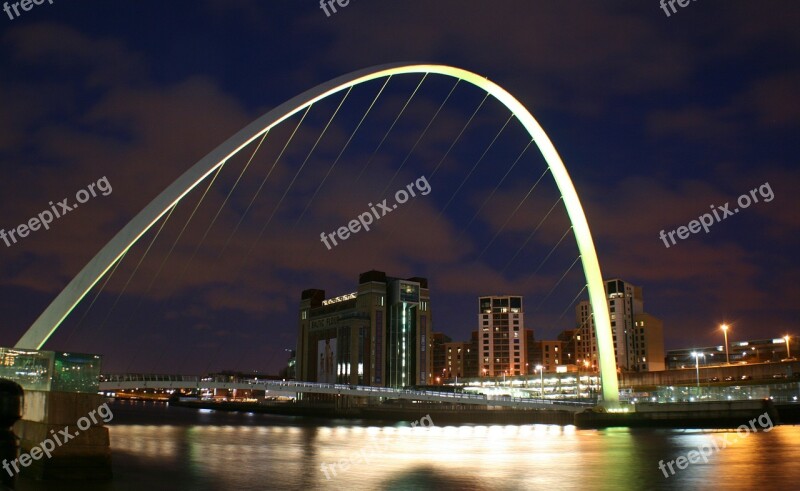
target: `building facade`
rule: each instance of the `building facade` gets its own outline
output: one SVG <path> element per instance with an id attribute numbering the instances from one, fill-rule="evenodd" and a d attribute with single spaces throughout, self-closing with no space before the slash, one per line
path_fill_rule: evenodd
<path id="1" fill-rule="evenodd" d="M 300 304 L 296 368 L 297 380 L 317 382 L 393 387 L 397 388 L 409 386 L 431 384 L 433 377 L 433 357 L 430 349 L 432 325 L 428 284 L 425 278 L 400 279 L 387 276 L 384 272 L 373 270 L 360 275 L 357 291 L 332 298 L 326 298 L 324 290 L 310 289 L 302 292 Z"/>
<path id="2" fill-rule="evenodd" d="M 479 339 L 479 332 L 477 331 L 472 331 L 464 363 L 464 378 L 476 378 L 480 376 Z"/>
<path id="3" fill-rule="evenodd" d="M 435 382 L 437 377 L 439 377 L 439 383 L 442 383 L 447 367 L 446 359 L 447 359 L 445 344 L 453 341 L 450 337 L 441 332 L 432 332 L 430 339 L 431 346 L 430 349 L 433 358 L 432 367 L 432 372 Z"/>
<path id="4" fill-rule="evenodd" d="M 532 362 L 534 372 L 537 366 L 541 366 L 544 372 L 556 372 L 559 365 L 566 365 L 564 355 L 563 342 L 558 340 L 544 340 L 540 341 L 534 341 L 533 357 Z"/>
<path id="5" fill-rule="evenodd" d="M 664 358 L 664 346 L 663 323 L 661 320 L 647 313 L 643 313 L 634 315 L 634 327 L 632 347 L 634 354 L 634 358 L 632 368 L 633 371 L 662 371 L 666 369 Z"/>
<path id="6" fill-rule="evenodd" d="M 470 342 L 449 342 L 444 345 L 446 367 L 443 373 L 443 380 L 453 380 L 456 378 L 464 378 L 466 373 L 467 360 L 470 350 Z"/>
<path id="7" fill-rule="evenodd" d="M 578 365 L 577 358 L 578 349 L 577 330 L 573 329 L 561 331 L 557 337 L 558 340 L 562 342 L 563 356 L 564 364 L 571 365 Z"/>
<path id="8" fill-rule="evenodd" d="M 524 374 L 527 355 L 527 349 L 524 331 L 524 317 L 523 300 L 521 296 L 487 296 L 478 298 L 479 304 L 478 322 L 479 328 L 479 363 L 480 375 L 491 377 L 506 375 L 510 376 Z"/>
<path id="9" fill-rule="evenodd" d="M 647 371 L 664 370 L 664 365 L 656 362 L 664 357 L 663 328 L 660 320 L 644 312 L 642 288 L 619 279 L 613 279 L 605 282 L 617 368 L 627 371 Z M 577 364 L 593 370 L 597 370 L 597 341 L 591 306 L 589 300 L 582 300 L 576 307 L 576 328 L 574 336 Z M 637 320 L 641 325 L 636 325 Z"/>

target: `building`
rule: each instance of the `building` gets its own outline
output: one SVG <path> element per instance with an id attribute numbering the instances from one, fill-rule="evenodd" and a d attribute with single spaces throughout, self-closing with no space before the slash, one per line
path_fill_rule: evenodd
<path id="1" fill-rule="evenodd" d="M 524 310 L 521 296 L 486 296 L 479 298 L 479 311 L 478 315 L 479 335 L 479 367 L 481 375 L 491 377 L 506 375 L 520 375 L 524 373 L 527 354 L 526 339 L 524 333 Z"/>
<path id="2" fill-rule="evenodd" d="M 453 341 L 450 337 L 440 332 L 435 332 L 431 334 L 431 346 L 430 350 L 433 358 L 432 367 L 432 373 L 435 381 L 435 377 L 443 377 L 447 367 L 446 360 L 446 355 L 445 344 Z"/>
<path id="3" fill-rule="evenodd" d="M 664 346 L 663 323 L 661 320 L 647 313 L 643 313 L 634 315 L 634 327 L 632 347 L 635 355 L 634 361 L 632 367 L 632 371 L 662 371 L 666 369 L 664 361 Z"/>
<path id="4" fill-rule="evenodd" d="M 529 374 L 533 373 L 536 363 L 534 362 L 535 358 L 536 349 L 533 329 L 525 329 L 526 355 L 525 371 Z"/>
<path id="5" fill-rule="evenodd" d="M 470 342 L 450 342 L 445 344 L 444 348 L 446 359 L 446 367 L 442 375 L 443 379 L 452 380 L 456 378 L 465 378 L 467 355 L 470 349 Z"/>
<path id="6" fill-rule="evenodd" d="M 559 365 L 566 365 L 564 358 L 563 342 L 558 340 L 543 340 L 534 342 L 532 365 L 531 370 L 535 372 L 537 366 L 542 366 L 543 372 L 556 372 Z"/>
<path id="7" fill-rule="evenodd" d="M 480 373 L 479 352 L 479 333 L 477 330 L 471 332 L 471 338 L 469 342 L 464 362 L 464 378 L 478 378 Z"/>
<path id="8" fill-rule="evenodd" d="M 360 274 L 357 291 L 326 299 L 325 290 L 311 289 L 302 292 L 298 315 L 299 319 L 296 371 L 297 380 L 305 381 L 395 387 L 431 384 L 433 376 L 432 370 L 433 358 L 429 348 L 432 327 L 428 281 L 424 278 L 399 279 L 387 276 L 384 272 L 374 270 Z"/>
<path id="9" fill-rule="evenodd" d="M 577 354 L 578 350 L 577 343 L 578 345 L 577 335 L 578 331 L 575 329 L 561 331 L 556 339 L 562 342 L 563 356 L 563 362 L 567 365 L 577 365 Z"/>
<path id="10" fill-rule="evenodd" d="M 663 370 L 664 366 L 656 361 L 663 359 L 663 325 L 657 318 L 644 312 L 642 288 L 619 279 L 613 279 L 605 282 L 613 341 L 617 366 L 624 371 L 648 371 Z M 597 371 L 597 339 L 590 302 L 584 299 L 576 307 L 576 327 L 575 340 L 576 356 L 578 364 Z M 637 327 L 636 322 L 642 323 Z"/>

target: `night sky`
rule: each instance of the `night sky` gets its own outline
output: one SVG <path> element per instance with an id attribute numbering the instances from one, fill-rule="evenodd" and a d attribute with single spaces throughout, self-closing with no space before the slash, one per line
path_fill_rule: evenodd
<path id="1" fill-rule="evenodd" d="M 53 1 L 11 18 L 0 12 L 0 229 L 11 230 L 59 202 L 104 177 L 112 188 L 8 247 L 0 240 L 0 345 L 11 347 L 62 288 L 137 213 L 188 168 L 248 123 L 299 93 L 350 71 L 391 62 L 427 62 L 461 67 L 495 80 L 528 107 L 559 150 L 583 203 L 595 239 L 603 275 L 643 286 L 646 311 L 663 319 L 667 349 L 722 344 L 721 322 L 732 324 L 731 340 L 800 335 L 798 269 L 800 186 L 797 155 L 800 114 L 800 7 L 796 1 L 697 1 L 667 17 L 656 0 L 629 2 L 563 1 L 354 1 L 329 17 L 312 1 Z M 256 153 L 254 143 L 228 162 L 209 189 L 204 181 L 130 250 L 108 280 L 102 279 L 44 347 L 48 349 L 103 353 L 107 372 L 199 373 L 224 369 L 278 372 L 295 344 L 297 307 L 302 289 L 323 288 L 331 297 L 355 290 L 359 273 L 376 268 L 396 277 L 428 277 L 435 330 L 465 341 L 476 327 L 478 295 L 517 294 L 525 296 L 526 324 L 542 340 L 574 325 L 573 302 L 586 296 L 578 253 L 559 194 L 540 154 L 509 111 L 474 87 L 440 76 L 405 75 L 371 82 L 328 98 L 272 130 Z M 417 196 L 329 251 L 320 241 L 320 232 L 330 233 L 424 175 L 431 193 Z M 737 197 L 754 189 L 760 201 L 667 248 L 660 236 L 721 207 L 738 208 Z"/>

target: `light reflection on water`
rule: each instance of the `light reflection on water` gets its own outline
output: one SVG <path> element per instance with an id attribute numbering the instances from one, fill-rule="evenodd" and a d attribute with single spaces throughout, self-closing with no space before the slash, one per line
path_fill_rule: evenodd
<path id="1" fill-rule="evenodd" d="M 152 424 L 126 424 L 122 416 L 110 425 L 116 479 L 110 487 L 96 488 L 112 490 L 133 489 L 152 491 L 161 489 L 224 490 L 315 489 L 378 490 L 413 489 L 516 490 L 531 489 L 566 490 L 731 489 L 797 489 L 800 473 L 796 460 L 800 453 L 800 427 L 784 426 L 744 437 L 710 456 L 708 464 L 696 463 L 666 479 L 658 467 L 659 460 L 668 461 L 730 433 L 675 430 L 640 430 L 614 429 L 595 431 L 547 425 L 507 426 L 435 426 L 430 428 L 401 426 L 359 426 L 348 422 L 312 424 L 298 420 L 257 415 L 210 413 L 198 421 L 196 411 L 162 407 L 149 408 L 151 421 L 163 420 L 161 413 L 179 414 L 184 423 Z M 352 463 L 343 468 L 344 459 L 352 459 Z M 324 462 L 330 478 L 320 469 Z M 147 418 L 139 409 L 138 419 Z M 39 487 L 25 489 L 67 489 Z"/>

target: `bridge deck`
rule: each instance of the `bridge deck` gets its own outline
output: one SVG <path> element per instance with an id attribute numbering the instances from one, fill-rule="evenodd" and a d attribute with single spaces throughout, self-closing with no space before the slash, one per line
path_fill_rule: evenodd
<path id="1" fill-rule="evenodd" d="M 434 391 L 422 391 L 381 387 L 343 385 L 306 382 L 249 380 L 227 381 L 196 377 L 180 376 L 110 376 L 100 383 L 100 391 L 147 389 L 189 389 L 262 390 L 271 395 L 281 395 L 292 396 L 301 393 L 330 394 L 437 402 L 535 409 L 544 409 L 577 412 L 594 405 L 590 403 L 548 399 L 523 398 L 504 396 L 488 396 L 484 394 L 444 392 Z"/>

